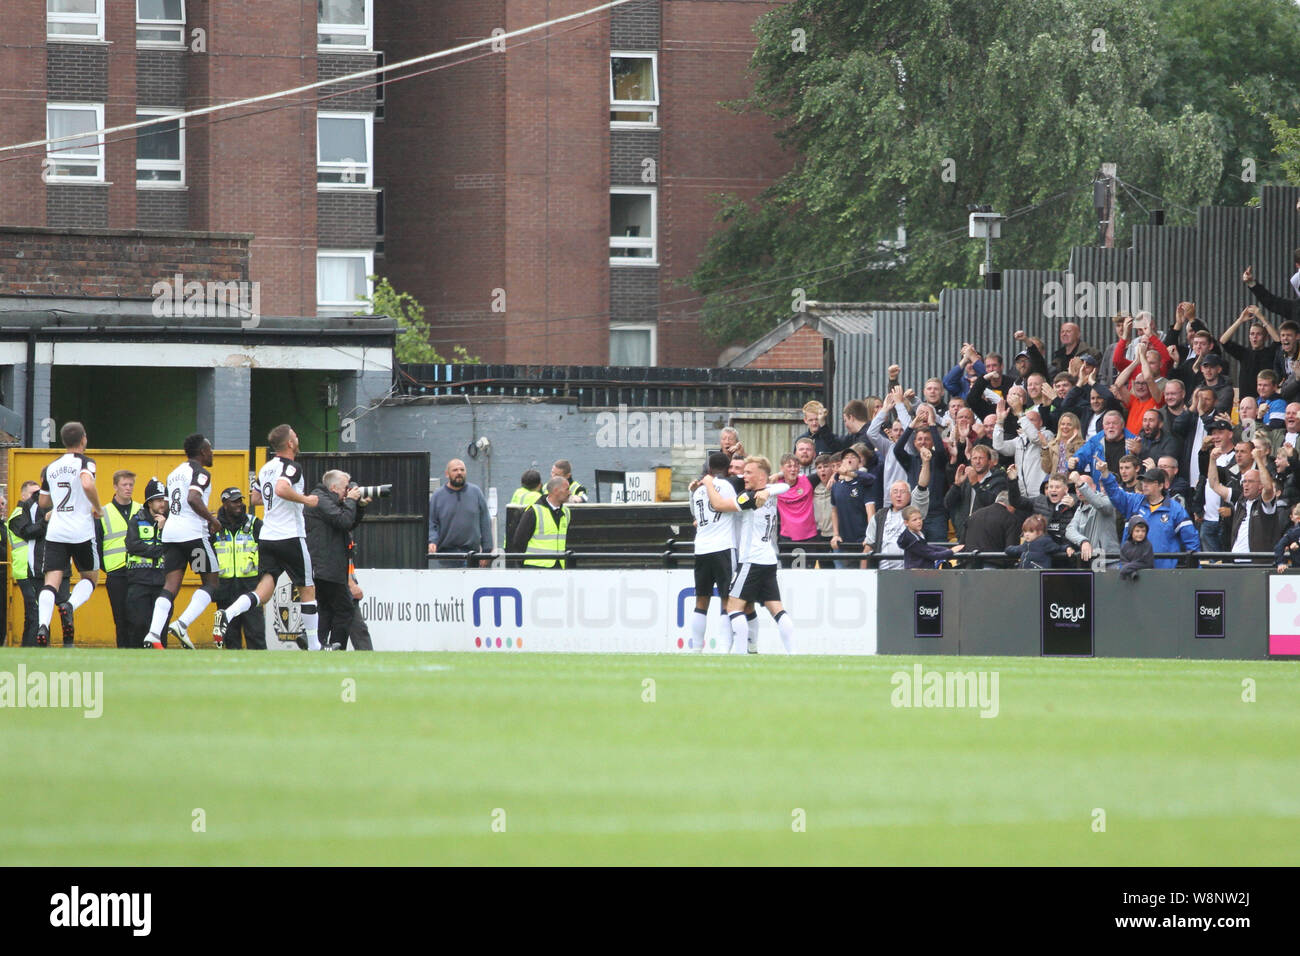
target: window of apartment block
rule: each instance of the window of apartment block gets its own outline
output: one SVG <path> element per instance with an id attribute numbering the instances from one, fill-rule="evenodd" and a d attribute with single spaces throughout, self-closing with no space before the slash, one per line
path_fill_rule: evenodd
<path id="1" fill-rule="evenodd" d="M 653 323 L 612 323 L 610 329 L 610 366 L 652 366 L 656 364 L 656 330 Z"/>
<path id="2" fill-rule="evenodd" d="M 656 189 L 624 187 L 611 189 L 610 214 L 611 229 L 610 238 L 610 262 L 617 264 L 656 265 Z"/>
<path id="3" fill-rule="evenodd" d="M 317 313 L 323 316 L 352 315 L 368 310 L 368 304 L 362 300 L 373 292 L 369 278 L 373 273 L 373 252 L 369 250 L 341 251 L 320 251 L 317 256 Z"/>
<path id="4" fill-rule="evenodd" d="M 137 185 L 144 186 L 180 185 L 184 183 L 184 119 L 178 118 L 141 128 L 137 134 Z M 139 110 L 137 114 L 137 121 L 151 120 L 157 117 L 177 115 L 180 111 L 156 110 Z"/>
<path id="5" fill-rule="evenodd" d="M 657 123 L 657 108 L 659 101 L 657 82 L 657 54 L 613 52 L 611 56 L 611 125 L 618 127 L 654 127 Z"/>
<path id="6" fill-rule="evenodd" d="M 373 128 L 373 116 L 368 113 L 323 113 L 318 113 L 318 185 L 327 188 L 369 188 L 372 182 L 370 163 Z"/>
<path id="7" fill-rule="evenodd" d="M 47 38 L 59 40 L 102 40 L 104 35 L 104 0 L 46 0 L 47 14 Z"/>
<path id="8" fill-rule="evenodd" d="M 179 46 L 184 45 L 185 35 L 185 13 L 184 0 L 137 0 L 137 44 L 142 45 L 156 45 Z"/>
<path id="9" fill-rule="evenodd" d="M 96 136 L 93 132 L 103 128 L 103 104 L 47 104 L 47 139 L 57 139 L 82 133 L 90 134 L 62 142 L 47 144 L 45 181 L 104 182 L 104 146 L 102 133 Z"/>
<path id="10" fill-rule="evenodd" d="M 372 44 L 372 0 L 317 0 L 318 16 L 318 46 L 322 48 L 342 48 L 369 49 Z"/>

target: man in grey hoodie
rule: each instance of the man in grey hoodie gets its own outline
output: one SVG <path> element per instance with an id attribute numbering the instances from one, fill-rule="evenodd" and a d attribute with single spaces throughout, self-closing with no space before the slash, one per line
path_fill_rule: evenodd
<path id="1" fill-rule="evenodd" d="M 1091 476 L 1071 472 L 1069 479 L 1076 489 L 1079 499 L 1079 504 L 1065 534 L 1067 540 L 1078 548 L 1080 558 L 1086 563 L 1090 562 L 1097 553 L 1104 552 L 1107 566 L 1111 566 L 1119 559 L 1119 543 L 1116 526 L 1116 508 L 1105 493 L 1098 492 Z"/>

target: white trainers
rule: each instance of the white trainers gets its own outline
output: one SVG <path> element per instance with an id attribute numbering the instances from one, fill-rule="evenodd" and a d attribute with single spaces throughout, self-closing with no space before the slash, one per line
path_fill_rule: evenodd
<path id="1" fill-rule="evenodd" d="M 187 628 L 178 620 L 172 622 L 168 628 L 169 635 L 176 637 L 184 648 L 194 650 L 195 646 L 187 633 Z"/>
<path id="2" fill-rule="evenodd" d="M 758 644 L 756 636 L 748 636 L 748 654 L 758 654 Z"/>

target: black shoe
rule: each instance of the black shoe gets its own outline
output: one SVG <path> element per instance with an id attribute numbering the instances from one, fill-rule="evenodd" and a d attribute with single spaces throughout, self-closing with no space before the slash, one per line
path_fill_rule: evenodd
<path id="1" fill-rule="evenodd" d="M 36 631 L 35 640 L 36 647 L 48 647 L 50 634 L 48 625 L 40 625 Z"/>
<path id="2" fill-rule="evenodd" d="M 324 645 L 323 649 L 330 651 L 340 651 L 344 649 L 342 644 L 337 642 L 334 642 Z"/>
<path id="3" fill-rule="evenodd" d="M 69 602 L 62 602 L 57 605 L 63 636 L 63 642 L 65 646 L 70 645 L 74 642 L 75 631 L 74 629 L 73 608 Z"/>
<path id="4" fill-rule="evenodd" d="M 298 636 L 293 639 L 299 649 L 304 651 L 308 650 L 308 645 L 305 636 Z"/>

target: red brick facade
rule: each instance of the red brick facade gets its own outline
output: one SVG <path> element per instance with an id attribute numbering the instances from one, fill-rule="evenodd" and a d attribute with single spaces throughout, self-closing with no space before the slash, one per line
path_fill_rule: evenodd
<path id="1" fill-rule="evenodd" d="M 804 326 L 766 352 L 747 364 L 747 368 L 772 369 L 823 369 L 823 337 L 809 326 Z"/>

